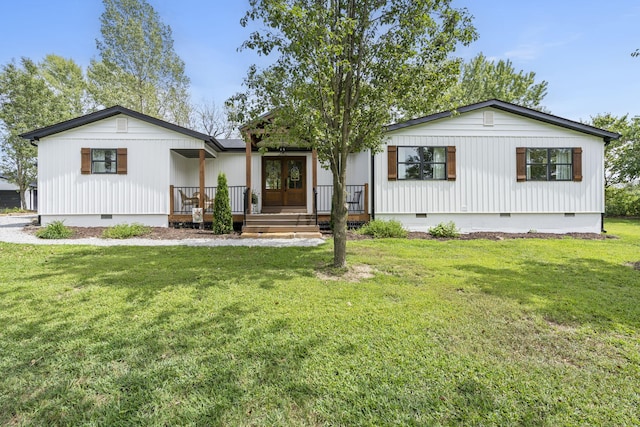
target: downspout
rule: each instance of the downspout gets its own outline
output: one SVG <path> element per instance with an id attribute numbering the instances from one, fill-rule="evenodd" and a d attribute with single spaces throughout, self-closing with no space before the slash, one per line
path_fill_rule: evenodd
<path id="1" fill-rule="evenodd" d="M 375 220 L 375 184 L 376 183 L 375 176 L 375 154 L 373 150 L 370 150 L 371 156 L 371 193 L 370 197 L 371 203 L 371 220 Z"/>

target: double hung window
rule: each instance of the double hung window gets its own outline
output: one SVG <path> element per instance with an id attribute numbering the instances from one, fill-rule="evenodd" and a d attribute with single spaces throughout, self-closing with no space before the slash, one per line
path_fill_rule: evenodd
<path id="1" fill-rule="evenodd" d="M 572 160 L 573 157 L 571 148 L 527 148 L 526 153 L 526 179 L 532 181 L 568 181 L 572 180 L 572 169 L 573 165 Z"/>
<path id="2" fill-rule="evenodd" d="M 97 174 L 117 174 L 117 149 L 91 149 L 91 167 L 92 173 Z"/>
<path id="3" fill-rule="evenodd" d="M 397 165 L 398 179 L 403 180 L 443 180 L 447 179 L 446 169 L 447 161 L 447 147 L 398 147 Z"/>

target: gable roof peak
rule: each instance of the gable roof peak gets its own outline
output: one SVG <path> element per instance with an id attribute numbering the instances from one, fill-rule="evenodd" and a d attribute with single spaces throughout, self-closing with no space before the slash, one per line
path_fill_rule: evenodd
<path id="1" fill-rule="evenodd" d="M 531 119 L 554 125 L 591 135 L 601 137 L 607 143 L 612 140 L 618 139 L 621 135 L 616 133 L 564 118 L 547 113 L 497 99 L 488 100 L 425 116 L 387 126 L 387 131 L 389 132 L 449 117 L 451 117 L 456 114 L 461 114 L 485 108 L 494 108 Z"/>
<path id="2" fill-rule="evenodd" d="M 116 105 L 111 107 L 100 110 L 78 117 L 45 127 L 21 134 L 20 137 L 28 139 L 32 142 L 38 141 L 42 138 L 92 123 L 121 114 L 188 136 L 201 140 L 210 145 L 217 151 L 223 151 L 223 148 L 214 137 L 156 118 L 119 105 Z"/>

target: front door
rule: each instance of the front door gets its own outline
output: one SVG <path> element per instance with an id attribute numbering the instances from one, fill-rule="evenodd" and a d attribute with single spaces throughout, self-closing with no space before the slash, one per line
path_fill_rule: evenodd
<path id="1" fill-rule="evenodd" d="M 306 157 L 273 157 L 263 157 L 263 176 L 262 201 L 263 207 L 306 207 Z"/>

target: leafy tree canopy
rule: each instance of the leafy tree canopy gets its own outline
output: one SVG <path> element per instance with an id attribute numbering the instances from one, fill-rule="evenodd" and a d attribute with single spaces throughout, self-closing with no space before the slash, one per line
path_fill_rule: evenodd
<path id="1" fill-rule="evenodd" d="M 605 150 L 606 182 L 607 186 L 620 184 L 637 183 L 640 178 L 640 117 L 633 117 L 631 118 L 627 115 L 617 117 L 610 114 L 603 114 L 592 117 L 591 124 L 597 127 L 621 134 L 621 137 L 617 140 L 612 141 L 606 145 Z"/>
<path id="2" fill-rule="evenodd" d="M 481 53 L 462 66 L 459 80 L 446 94 L 444 101 L 452 104 L 447 108 L 442 108 L 442 110 L 484 101 L 490 99 L 497 99 L 534 109 L 543 110 L 541 103 L 547 92 L 548 83 L 544 81 L 536 83 L 534 72 L 525 72 L 521 70 L 516 72 L 510 60 L 491 61 Z"/>
<path id="3" fill-rule="evenodd" d="M 379 150 L 384 134 L 384 125 L 401 116 L 418 115 L 430 110 L 442 88 L 455 81 L 459 71 L 459 62 L 449 56 L 459 43 L 468 44 L 477 37 L 467 10 L 452 8 L 450 0 L 434 1 L 426 0 L 250 0 L 250 8 L 242 22 L 243 26 L 254 20 L 266 29 L 254 32 L 242 46 L 264 55 L 277 54 L 274 64 L 264 69 L 251 68 L 245 81 L 246 92 L 235 96 L 229 101 L 242 112 L 240 120 L 254 119 L 264 112 L 277 108 L 278 112 L 268 127 L 265 140 L 275 143 L 290 141 L 315 147 L 319 158 L 333 173 L 332 219 L 334 226 L 334 266 L 343 267 L 346 260 L 346 222 L 348 210 L 346 204 L 347 155 L 367 149 Z"/>
<path id="4" fill-rule="evenodd" d="M 157 13 L 146 0 L 103 0 L 105 10 L 100 18 L 102 39 L 97 40 L 97 48 L 100 54 L 100 60 L 92 60 L 88 70 L 89 86 L 92 95 L 98 103 L 105 107 L 117 104 L 181 125 L 188 125 L 190 109 L 188 92 L 189 80 L 185 73 L 185 66 L 174 50 L 171 28 L 161 22 Z"/>
<path id="5" fill-rule="evenodd" d="M 77 74 L 80 69 L 73 61 L 50 54 L 40 65 L 27 58 L 23 58 L 18 62 L 13 61 L 3 66 L 0 72 L 0 137 L 4 154 L 0 167 L 2 174 L 19 187 L 22 206 L 25 207 L 24 193 L 30 184 L 36 180 L 36 149 L 26 140 L 20 137 L 22 133 L 69 119 L 78 114 L 70 100 L 77 89 L 82 86 L 81 72 Z"/>

